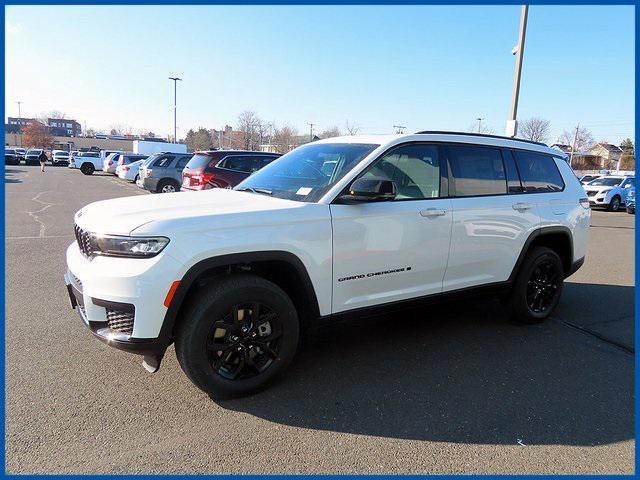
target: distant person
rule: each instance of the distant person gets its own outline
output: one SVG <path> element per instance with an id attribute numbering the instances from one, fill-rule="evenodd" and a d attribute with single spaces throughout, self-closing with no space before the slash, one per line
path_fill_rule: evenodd
<path id="1" fill-rule="evenodd" d="M 45 151 L 43 150 L 39 157 L 39 159 L 41 167 L 41 172 L 44 173 L 45 169 L 45 164 L 47 160 L 47 157 Z"/>

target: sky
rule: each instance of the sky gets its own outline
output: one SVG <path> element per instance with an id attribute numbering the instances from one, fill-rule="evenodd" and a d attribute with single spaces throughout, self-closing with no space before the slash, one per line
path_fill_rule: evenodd
<path id="1" fill-rule="evenodd" d="M 100 132 L 116 125 L 129 127 L 133 132 L 152 131 L 163 136 L 173 132 L 173 83 L 167 77 L 178 76 L 178 137 L 183 137 L 190 128 L 221 128 L 226 124 L 235 126 L 240 112 L 253 109 L 263 120 L 309 132 L 309 122 L 316 132 L 335 126 L 344 131 L 346 122 L 357 125 L 361 133 L 393 133 L 393 125 L 406 126 L 406 132 L 422 130 L 470 130 L 478 118 L 496 134 L 503 134 L 510 109 L 515 61 L 511 51 L 517 42 L 520 6 L 7 6 L 5 12 L 5 115 L 18 116 L 17 101 L 21 101 L 23 117 L 39 116 L 55 109 Z M 550 144 L 579 123 L 591 131 L 596 139 L 619 144 L 622 139 L 634 136 L 635 66 L 633 6 L 535 6 L 530 7 L 524 58 L 518 118 L 541 117 L 551 121 Z"/>

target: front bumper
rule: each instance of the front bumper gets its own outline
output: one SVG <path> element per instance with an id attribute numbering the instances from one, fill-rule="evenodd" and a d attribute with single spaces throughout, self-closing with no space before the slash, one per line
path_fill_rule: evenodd
<path id="1" fill-rule="evenodd" d="M 164 300 L 173 281 L 177 280 L 180 264 L 172 257 L 164 252 L 150 259 L 132 259 L 109 257 L 86 258 L 80 251 L 76 241 L 67 248 L 67 271 L 65 278 L 71 304 L 78 312 L 84 322 L 96 336 L 106 343 L 120 349 L 143 354 L 149 351 L 165 350 L 170 340 L 161 337 L 160 333 L 167 309 L 164 305 Z"/>
<path id="2" fill-rule="evenodd" d="M 84 300 L 83 292 L 79 290 L 71 279 L 73 276 L 68 271 L 64 276 L 64 280 L 67 287 L 70 301 L 72 308 L 76 310 L 83 323 L 88 327 L 95 337 L 104 343 L 115 348 L 131 353 L 148 356 L 162 356 L 167 347 L 167 342 L 159 338 L 137 338 L 127 334 L 111 329 L 107 322 L 93 321 L 88 320 Z M 93 304 L 97 301 L 100 304 L 100 299 L 91 299 Z M 104 302 L 105 305 L 110 302 Z"/>

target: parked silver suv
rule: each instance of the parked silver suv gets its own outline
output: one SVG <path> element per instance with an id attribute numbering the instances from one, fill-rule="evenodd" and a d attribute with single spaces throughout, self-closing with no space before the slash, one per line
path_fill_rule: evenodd
<path id="1" fill-rule="evenodd" d="M 152 192 L 163 193 L 169 193 L 179 191 L 181 183 L 182 171 L 194 154 L 163 152 L 150 156 L 140 169 L 139 176 L 140 184 L 143 188 Z"/>

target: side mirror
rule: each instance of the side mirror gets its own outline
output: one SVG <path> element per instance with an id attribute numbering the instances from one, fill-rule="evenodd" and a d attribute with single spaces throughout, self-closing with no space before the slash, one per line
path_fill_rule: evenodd
<path id="1" fill-rule="evenodd" d="M 396 188 L 394 182 L 385 178 L 377 177 L 361 177 L 352 183 L 349 189 L 349 193 L 340 197 L 340 201 L 347 204 L 352 203 L 384 201 L 394 200 L 396 194 Z"/>

